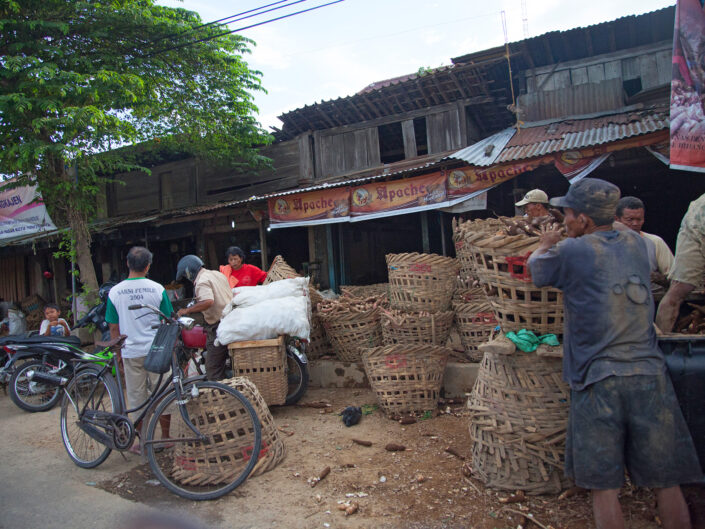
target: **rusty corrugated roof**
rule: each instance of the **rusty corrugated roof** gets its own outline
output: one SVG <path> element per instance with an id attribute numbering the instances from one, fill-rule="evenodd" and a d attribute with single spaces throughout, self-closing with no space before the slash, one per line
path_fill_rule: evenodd
<path id="1" fill-rule="evenodd" d="M 669 110 L 665 104 L 647 109 L 631 110 L 592 117 L 582 116 L 564 119 L 525 124 L 512 137 L 495 161 L 499 163 L 536 157 L 556 152 L 573 150 L 612 142 L 665 129 L 669 127 Z"/>

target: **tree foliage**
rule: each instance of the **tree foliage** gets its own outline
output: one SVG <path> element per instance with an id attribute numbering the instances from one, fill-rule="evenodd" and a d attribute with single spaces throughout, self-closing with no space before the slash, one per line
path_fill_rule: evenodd
<path id="1" fill-rule="evenodd" d="M 0 173 L 16 177 L 13 185 L 21 186 L 36 183 L 56 223 L 70 227 L 83 283 L 95 286 L 95 274 L 90 257 L 88 223 L 95 212 L 96 198 L 102 183 L 112 175 L 140 168 L 134 150 L 114 148 L 139 142 L 143 148 L 152 145 L 244 166 L 260 166 L 264 161 L 254 148 L 270 140 L 256 121 L 252 92 L 262 90 L 259 72 L 251 70 L 243 59 L 253 42 L 237 35 L 228 35 L 190 45 L 179 46 L 223 32 L 216 26 L 202 27 L 198 14 L 186 10 L 155 5 L 154 0 L 0 0 Z"/>

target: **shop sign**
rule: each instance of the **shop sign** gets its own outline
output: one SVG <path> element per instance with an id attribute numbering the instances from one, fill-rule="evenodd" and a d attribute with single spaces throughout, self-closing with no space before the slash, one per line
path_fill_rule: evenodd
<path id="1" fill-rule="evenodd" d="M 447 198 L 445 182 L 445 175 L 441 172 L 437 172 L 427 175 L 388 182 L 378 182 L 352 188 L 351 193 L 351 213 L 352 217 L 373 215 L 378 216 L 400 210 L 416 211 L 435 208 L 440 204 L 446 202 Z"/>
<path id="2" fill-rule="evenodd" d="M 672 72 L 670 107 L 670 168 L 705 172 L 705 106 L 703 100 L 703 86 L 705 86 L 705 75 L 702 51 L 705 47 L 705 34 L 702 29 L 705 25 L 705 8 L 699 0 L 677 0 L 676 7 L 672 63 Z"/>
<path id="3" fill-rule="evenodd" d="M 539 159 L 526 162 L 518 162 L 485 167 L 469 166 L 448 171 L 447 182 L 448 196 L 458 196 L 465 195 L 489 188 L 501 183 L 512 179 L 522 173 L 535 169 L 540 165 L 546 162 Z"/>
<path id="4" fill-rule="evenodd" d="M 322 224 L 330 222 L 342 222 L 349 219 L 350 187 L 342 187 L 269 198 L 268 203 L 270 221 L 273 225 L 277 223 L 296 223 L 301 226 L 309 222 L 313 224 Z"/>
<path id="5" fill-rule="evenodd" d="M 35 186 L 25 186 L 0 191 L 0 239 L 8 239 L 48 231 L 55 230 L 56 228 L 49 216 L 45 206 Z"/>

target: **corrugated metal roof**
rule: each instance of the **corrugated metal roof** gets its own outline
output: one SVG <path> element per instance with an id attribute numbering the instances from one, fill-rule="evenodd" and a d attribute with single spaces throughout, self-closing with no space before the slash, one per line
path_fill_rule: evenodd
<path id="1" fill-rule="evenodd" d="M 536 157 L 556 152 L 573 150 L 591 146 L 600 145 L 665 129 L 669 127 L 668 109 L 665 105 L 649 109 L 630 111 L 583 119 L 576 118 L 529 124 L 525 124 L 511 139 L 497 158 L 495 163 L 499 163 Z"/>
<path id="2" fill-rule="evenodd" d="M 464 160 L 471 165 L 482 166 L 490 166 L 495 164 L 497 159 L 506 145 L 512 138 L 516 131 L 516 128 L 508 128 L 460 150 L 448 157 Z"/>

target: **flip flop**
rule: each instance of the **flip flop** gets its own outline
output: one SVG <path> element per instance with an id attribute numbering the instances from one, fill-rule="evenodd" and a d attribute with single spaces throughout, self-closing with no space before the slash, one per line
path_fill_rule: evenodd
<path id="1" fill-rule="evenodd" d="M 142 453 L 139 442 L 133 442 L 133 443 L 128 450 L 131 453 L 140 456 L 142 455 Z"/>

